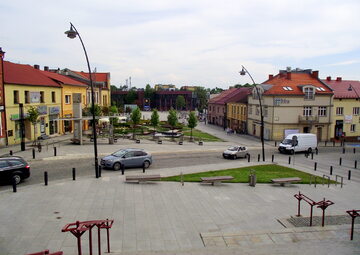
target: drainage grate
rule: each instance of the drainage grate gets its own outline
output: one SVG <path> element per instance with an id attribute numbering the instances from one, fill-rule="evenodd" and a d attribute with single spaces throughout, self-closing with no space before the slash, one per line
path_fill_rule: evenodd
<path id="1" fill-rule="evenodd" d="M 351 217 L 348 215 L 337 215 L 333 216 L 325 216 L 325 226 L 328 225 L 336 225 L 351 224 Z M 310 222 L 310 217 L 293 217 L 286 220 L 295 227 L 305 227 L 309 226 Z M 312 226 L 321 226 L 322 224 L 322 217 L 320 216 L 313 216 Z"/>

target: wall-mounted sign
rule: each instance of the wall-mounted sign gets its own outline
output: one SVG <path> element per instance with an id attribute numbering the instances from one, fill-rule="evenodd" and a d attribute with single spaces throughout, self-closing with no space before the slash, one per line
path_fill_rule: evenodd
<path id="1" fill-rule="evenodd" d="M 352 122 L 352 115 L 345 115 L 344 118 L 344 122 L 348 124 L 351 124 Z"/>
<path id="2" fill-rule="evenodd" d="M 0 107 L 0 111 L 4 111 L 5 108 L 2 104 Z"/>
<path id="3" fill-rule="evenodd" d="M 287 104 L 291 103 L 290 102 L 289 100 L 281 98 L 274 98 L 274 105 Z"/>
<path id="4" fill-rule="evenodd" d="M 37 109 L 40 115 L 47 115 L 47 106 L 38 106 Z"/>
<path id="5" fill-rule="evenodd" d="M 30 92 L 30 103 L 40 103 L 40 92 Z"/>
<path id="6" fill-rule="evenodd" d="M 14 120 L 20 120 L 20 115 L 18 114 L 11 114 L 10 116 L 10 120 L 16 121 Z M 24 113 L 24 119 L 26 119 L 28 115 L 27 113 Z"/>
<path id="7" fill-rule="evenodd" d="M 53 115 L 61 113 L 60 112 L 60 107 L 58 106 L 54 106 L 56 107 L 49 107 L 49 115 Z"/>

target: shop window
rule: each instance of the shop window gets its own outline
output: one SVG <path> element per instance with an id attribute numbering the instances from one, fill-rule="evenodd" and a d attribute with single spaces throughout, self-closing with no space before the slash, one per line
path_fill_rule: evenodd
<path id="1" fill-rule="evenodd" d="M 13 93 L 14 100 L 14 104 L 19 104 L 19 91 L 18 90 L 14 90 Z"/>

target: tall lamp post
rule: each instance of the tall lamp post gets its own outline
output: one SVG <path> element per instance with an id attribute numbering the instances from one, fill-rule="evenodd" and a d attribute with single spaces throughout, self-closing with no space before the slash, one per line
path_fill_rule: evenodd
<path id="1" fill-rule="evenodd" d="M 262 110 L 262 105 L 259 91 L 257 86 L 254 80 L 251 75 L 248 71 L 244 66 L 242 66 L 242 70 L 238 73 L 243 76 L 247 73 L 251 79 L 255 87 L 259 102 L 260 108 L 261 128 L 260 126 L 260 135 L 262 147 L 262 160 L 265 161 L 264 141 L 264 118 Z"/>
<path id="2" fill-rule="evenodd" d="M 95 167 L 95 175 L 97 179 L 98 177 L 98 169 L 99 165 L 98 163 L 97 142 L 97 138 L 95 118 L 95 110 L 94 89 L 91 70 L 87 53 L 83 42 L 81 37 L 79 33 L 73 24 L 70 21 L 70 30 L 66 31 L 65 33 L 68 37 L 72 39 L 76 38 L 76 36 L 78 36 L 82 45 L 85 55 L 87 63 L 90 81 L 91 91 L 91 100 L 92 106 L 91 104 L 92 118 L 92 132 L 94 143 L 94 147 Z"/>

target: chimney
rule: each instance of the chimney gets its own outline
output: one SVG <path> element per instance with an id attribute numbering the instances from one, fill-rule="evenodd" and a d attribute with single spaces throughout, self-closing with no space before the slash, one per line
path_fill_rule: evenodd
<path id="1" fill-rule="evenodd" d="M 273 79 L 274 75 L 273 77 L 273 74 L 269 74 L 269 79 L 268 77 L 269 80 Z"/>
<path id="2" fill-rule="evenodd" d="M 337 82 L 341 82 L 342 81 L 342 77 L 337 77 L 336 80 Z"/>
<path id="3" fill-rule="evenodd" d="M 319 72 L 320 71 L 313 71 L 312 74 L 313 79 L 314 78 L 318 78 Z"/>
<path id="4" fill-rule="evenodd" d="M 291 71 L 287 71 L 286 75 L 286 79 L 291 80 Z"/>
<path id="5" fill-rule="evenodd" d="M 34 66 L 35 69 L 39 70 L 40 66 L 36 64 Z"/>
<path id="6" fill-rule="evenodd" d="M 44 66 L 44 71 L 49 71 L 49 67 L 48 66 Z"/>
<path id="7" fill-rule="evenodd" d="M 3 49 L 0 47 L 0 58 L 4 58 L 5 54 L 5 52 L 1 50 Z"/>
<path id="8" fill-rule="evenodd" d="M 325 79 L 328 81 L 331 81 L 331 76 L 329 76 Z"/>

